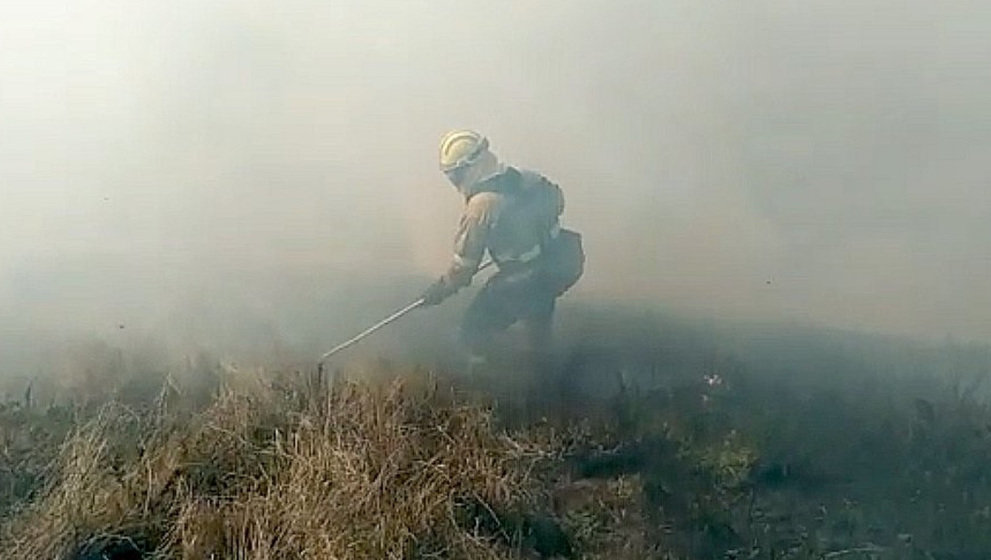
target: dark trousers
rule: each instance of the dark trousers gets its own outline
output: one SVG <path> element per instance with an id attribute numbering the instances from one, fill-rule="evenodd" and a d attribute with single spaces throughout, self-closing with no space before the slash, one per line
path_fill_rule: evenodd
<path id="1" fill-rule="evenodd" d="M 540 256 L 529 263 L 503 263 L 496 274 L 490 278 L 469 306 L 465 314 L 461 331 L 462 341 L 472 353 L 483 355 L 491 337 L 522 320 L 527 331 L 529 350 L 537 352 L 549 351 L 551 339 L 553 316 L 557 298 L 564 294 L 582 276 L 585 258 L 579 234 L 563 229 L 557 238 L 546 244 Z"/>

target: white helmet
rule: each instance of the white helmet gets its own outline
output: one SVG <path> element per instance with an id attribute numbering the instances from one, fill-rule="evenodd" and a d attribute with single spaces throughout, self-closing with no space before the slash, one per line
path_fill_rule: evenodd
<path id="1" fill-rule="evenodd" d="M 469 130 L 453 130 L 444 135 L 440 144 L 439 164 L 442 171 L 447 172 L 464 167 L 469 166 L 476 161 L 478 157 L 488 149 L 489 145 L 488 140 L 477 132 Z"/>

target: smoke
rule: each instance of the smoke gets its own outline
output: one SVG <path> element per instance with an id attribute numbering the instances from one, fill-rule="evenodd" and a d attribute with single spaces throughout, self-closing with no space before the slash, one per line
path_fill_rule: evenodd
<path id="1" fill-rule="evenodd" d="M 436 142 L 449 127 L 479 128 L 506 162 L 542 171 L 566 190 L 565 224 L 585 234 L 588 273 L 570 297 L 634 300 L 716 317 L 799 320 L 886 333 L 991 340 L 987 311 L 991 303 L 991 196 L 987 188 L 991 128 L 990 9 L 980 4 L 873 1 L 856 3 L 543 2 L 536 3 L 244 1 L 92 2 L 0 2 L 0 305 L 6 341 L 72 331 L 112 339 L 130 332 L 167 334 L 184 341 L 289 339 L 324 344 L 413 295 L 402 290 L 439 272 L 447 261 L 460 200 L 436 169 Z"/>

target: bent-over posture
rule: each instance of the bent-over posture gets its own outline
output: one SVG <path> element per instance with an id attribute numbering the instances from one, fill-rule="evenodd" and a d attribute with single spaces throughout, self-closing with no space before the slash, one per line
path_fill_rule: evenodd
<path id="1" fill-rule="evenodd" d="M 425 305 L 436 305 L 470 283 L 487 252 L 498 269 L 471 303 L 463 320 L 461 335 L 474 360 L 483 360 L 487 343 L 492 336 L 519 321 L 525 322 L 530 350 L 540 353 L 549 350 L 553 314 L 557 298 L 577 282 L 583 272 L 585 259 L 579 233 L 560 228 L 559 220 L 564 208 L 564 199 L 560 188 L 540 174 L 503 165 L 489 148 L 488 140 L 473 130 L 457 130 L 444 135 L 440 147 L 440 168 L 464 198 L 465 206 L 456 231 L 453 259 L 446 271 L 423 295 Z"/>

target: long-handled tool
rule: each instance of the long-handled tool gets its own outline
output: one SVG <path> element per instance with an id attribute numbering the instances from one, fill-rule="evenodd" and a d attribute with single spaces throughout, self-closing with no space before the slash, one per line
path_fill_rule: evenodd
<path id="1" fill-rule="evenodd" d="M 325 361 L 333 355 L 349 347 L 382 328 L 423 305 L 425 300 L 420 298 L 370 327 L 348 340 L 336 346 L 322 355 L 317 365 L 322 367 Z"/>
<path id="2" fill-rule="evenodd" d="M 423 305 L 425 300 L 420 298 L 399 310 L 346 341 L 336 346 L 323 354 L 318 362 L 318 368 L 321 372 L 327 359 L 339 352 L 355 344 L 361 340 Z M 494 263 L 491 259 L 479 266 L 476 272 L 480 272 Z"/>

